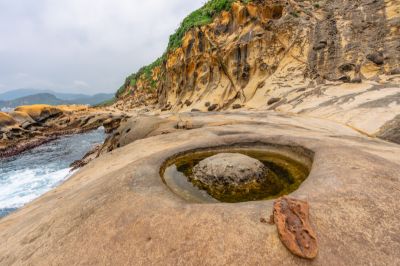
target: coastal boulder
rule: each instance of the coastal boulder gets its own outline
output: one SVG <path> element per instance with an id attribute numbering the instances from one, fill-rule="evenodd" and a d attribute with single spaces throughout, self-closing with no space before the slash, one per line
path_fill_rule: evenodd
<path id="1" fill-rule="evenodd" d="M 193 169 L 193 173 L 191 177 L 192 181 L 197 184 L 206 189 L 211 188 L 221 193 L 232 194 L 245 191 L 251 188 L 259 187 L 265 180 L 270 170 L 261 162 L 255 159 L 245 155 L 237 153 L 221 153 L 207 158 L 199 162 Z"/>
<path id="2" fill-rule="evenodd" d="M 59 108 L 54 106 L 46 105 L 32 105 L 28 106 L 23 106 L 17 107 L 14 111 L 21 113 L 24 113 L 29 116 L 34 120 L 37 122 L 43 122 L 49 118 L 52 117 L 59 115 L 63 113 L 62 109 Z"/>

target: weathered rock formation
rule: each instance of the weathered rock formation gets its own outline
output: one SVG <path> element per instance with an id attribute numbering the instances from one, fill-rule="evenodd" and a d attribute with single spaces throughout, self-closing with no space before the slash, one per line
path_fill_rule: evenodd
<path id="1" fill-rule="evenodd" d="M 258 0 L 246 4 L 239 1 L 233 3 L 231 9 L 215 15 L 212 23 L 189 30 L 184 36 L 180 47 L 168 51 L 164 61 L 151 69 L 151 78 L 147 79 L 142 75 L 135 84 L 126 84 L 126 91 L 120 97 L 138 95 L 144 102 L 144 95 L 151 95 L 157 99 L 158 104 L 161 108 L 174 110 L 207 109 L 206 102 L 213 104 L 217 110 L 229 108 L 236 104 L 247 104 L 254 105 L 256 101 L 259 106 L 268 101 L 274 93 L 282 93 L 291 88 L 305 88 L 336 81 L 357 83 L 366 80 L 379 80 L 381 74 L 393 75 L 400 66 L 400 4 L 395 0 L 328 1 Z M 149 82 L 153 83 L 153 90 L 149 90 Z"/>
<path id="2" fill-rule="evenodd" d="M 82 106 L 59 106 L 37 105 L 19 107 L 9 114 L 0 113 L 0 157 L 6 157 L 14 155 L 52 140 L 62 135 L 85 132 L 99 127 L 104 126 L 106 132 L 111 132 L 119 126 L 120 122 L 128 117 L 122 113 L 108 112 L 104 110 L 98 110 Z"/>
<path id="3" fill-rule="evenodd" d="M 350 126 L 370 136 L 384 136 L 391 134 L 393 140 L 393 133 L 384 134 L 388 124 L 395 125 L 395 116 L 400 113 L 399 87 L 400 77 L 400 4 L 398 0 L 363 0 L 357 1 L 331 0 L 327 1 L 257 0 L 246 3 L 239 1 L 234 2 L 229 10 L 215 14 L 211 23 L 200 27 L 191 28 L 183 37 L 181 46 L 168 50 L 164 58 L 147 67 L 146 72 L 139 72 L 133 81 L 127 79 L 115 105 L 122 110 L 129 107 L 156 108 L 166 112 L 201 111 L 217 111 L 233 109 L 264 109 L 330 119 Z M 394 141 L 400 142 L 396 136 Z"/>
<path id="4" fill-rule="evenodd" d="M 13 117 L 5 113 L 1 112 L 0 113 L 0 128 L 6 127 L 8 126 L 15 125 L 17 122 Z"/>
<path id="5" fill-rule="evenodd" d="M 258 160 L 242 154 L 234 153 L 219 153 L 219 154 L 209 157 L 201 161 L 193 168 L 193 172 L 191 178 L 192 182 L 205 189 L 211 189 L 228 195 L 242 192 L 247 190 L 247 191 L 260 187 L 262 183 L 265 183 L 268 175 L 269 169 L 264 166 L 263 163 Z"/>

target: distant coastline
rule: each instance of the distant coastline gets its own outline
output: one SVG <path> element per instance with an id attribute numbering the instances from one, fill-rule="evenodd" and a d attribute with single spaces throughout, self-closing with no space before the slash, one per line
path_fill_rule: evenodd
<path id="1" fill-rule="evenodd" d="M 9 110 L 13 109 L 19 106 L 32 105 L 36 104 L 59 105 L 71 105 L 75 104 L 82 105 L 88 105 L 93 106 L 108 101 L 114 97 L 114 93 L 100 93 L 92 95 L 83 94 L 63 93 L 56 92 L 52 91 L 48 91 L 32 89 L 19 89 L 15 90 L 8 91 L 4 93 L 0 93 L 0 110 L 3 110 L 3 108 L 9 108 Z"/>

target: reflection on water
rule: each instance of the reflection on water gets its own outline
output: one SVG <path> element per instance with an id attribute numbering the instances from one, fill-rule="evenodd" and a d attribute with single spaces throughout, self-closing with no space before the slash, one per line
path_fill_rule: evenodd
<path id="1" fill-rule="evenodd" d="M 299 187 L 302 182 L 306 179 L 309 173 L 311 165 L 311 159 L 304 161 L 295 159 L 296 156 L 288 156 L 276 150 L 257 148 L 233 148 L 220 148 L 183 154 L 167 162 L 162 171 L 162 177 L 165 184 L 176 194 L 190 202 L 204 203 L 223 202 L 241 202 L 259 200 L 264 200 L 274 198 L 291 193 Z M 191 182 L 192 168 L 202 160 L 221 152 L 240 153 L 257 159 L 263 163 L 270 171 L 261 187 L 255 189 L 251 188 L 240 193 L 229 194 L 217 189 L 193 182 Z"/>

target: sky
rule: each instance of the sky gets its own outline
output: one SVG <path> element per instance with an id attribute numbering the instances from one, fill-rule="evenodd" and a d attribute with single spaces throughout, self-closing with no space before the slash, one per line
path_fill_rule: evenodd
<path id="1" fill-rule="evenodd" d="M 173 33 L 183 18 L 194 10 L 202 6 L 205 0 L 23 0 L 0 0 L 0 93 L 10 90 L 22 88 L 48 89 L 61 92 L 82 93 L 92 94 L 100 92 L 115 92 L 122 84 L 127 76 L 137 70 L 144 65 L 149 64 L 164 52 L 168 42 L 169 35 Z"/>

